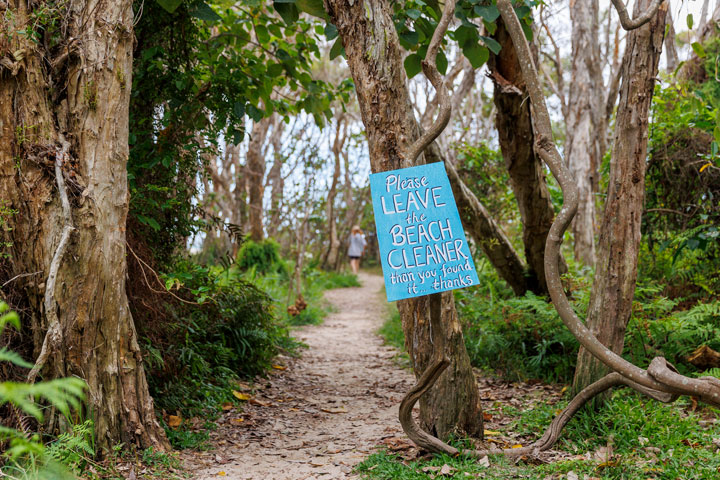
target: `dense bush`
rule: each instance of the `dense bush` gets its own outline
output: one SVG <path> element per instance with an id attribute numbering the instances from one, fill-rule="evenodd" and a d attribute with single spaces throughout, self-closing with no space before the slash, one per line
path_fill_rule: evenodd
<path id="1" fill-rule="evenodd" d="M 238 252 L 237 263 L 240 269 L 246 270 L 253 268 L 259 273 L 264 273 L 284 271 L 285 269 L 279 254 L 279 244 L 271 239 L 267 239 L 260 242 L 256 242 L 252 240 L 246 240 Z"/>
<path id="2" fill-rule="evenodd" d="M 251 283 L 241 278 L 236 268 L 204 267 L 189 261 L 178 261 L 171 275 L 166 275 L 166 285 L 180 293 L 187 292 L 187 297 L 200 304 L 176 303 L 166 310 L 173 320 L 166 325 L 164 332 L 147 332 L 146 348 L 150 373 L 148 380 L 157 406 L 169 412 L 179 412 L 184 416 L 198 415 L 207 408 L 231 399 L 231 391 L 227 386 L 239 375 L 252 376 L 265 370 L 282 345 L 288 342 L 287 331 L 274 319 L 271 298 Z"/>

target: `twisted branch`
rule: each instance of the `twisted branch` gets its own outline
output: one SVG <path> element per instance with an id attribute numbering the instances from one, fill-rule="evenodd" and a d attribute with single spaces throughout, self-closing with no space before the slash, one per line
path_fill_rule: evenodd
<path id="1" fill-rule="evenodd" d="M 452 107 L 447 86 L 436 65 L 436 58 L 440 45 L 452 19 L 455 7 L 455 0 L 446 0 L 441 18 L 433 35 L 424 59 L 421 64 L 423 72 L 435 89 L 437 93 L 439 112 L 437 117 L 429 129 L 422 134 L 408 149 L 404 156 L 404 167 L 413 166 L 419 155 L 437 138 L 447 125 L 450 119 Z"/>
<path id="2" fill-rule="evenodd" d="M 44 305 L 48 327 L 39 356 L 28 375 L 28 383 L 34 383 L 36 376 L 47 360 L 52 350 L 56 349 L 62 342 L 63 338 L 62 328 L 57 313 L 57 306 L 54 293 L 59 268 L 68 245 L 71 233 L 74 229 L 70 204 L 67 194 L 62 169 L 62 165 L 68 155 L 70 143 L 60 134 L 60 148 L 56 149 L 55 168 L 56 183 L 60 196 L 64 221 L 61 237 L 50 264 L 49 273 L 45 284 Z"/>
<path id="3" fill-rule="evenodd" d="M 720 380 L 713 377 L 690 378 L 679 374 L 674 367 L 661 357 L 655 357 L 646 371 L 625 360 L 600 343 L 574 312 L 561 285 L 559 272 L 560 248 L 563 236 L 577 210 L 578 202 L 577 188 L 553 142 L 550 119 L 530 49 L 510 0 L 497 0 L 497 6 L 514 44 L 531 102 L 533 122 L 536 132 L 535 150 L 548 166 L 560 185 L 564 196 L 562 208 L 553 223 L 547 238 L 545 252 L 545 268 L 548 287 L 552 302 L 564 323 L 583 346 L 614 372 L 609 374 L 582 390 L 554 420 L 540 439 L 529 446 L 512 449 L 489 449 L 460 451 L 421 430 L 414 421 L 411 414 L 413 405 L 435 382 L 446 366 L 445 359 L 436 359 L 401 403 L 400 420 L 405 432 L 416 444 L 433 452 L 481 457 L 490 454 L 501 454 L 513 457 L 532 455 L 550 448 L 558 439 L 562 429 L 576 412 L 593 397 L 615 386 L 627 386 L 656 400 L 667 403 L 674 401 L 680 395 L 692 395 L 713 406 L 720 406 Z M 640 22 L 647 13 L 635 20 Z M 616 7 L 618 0 L 612 0 Z"/>
<path id="4" fill-rule="evenodd" d="M 633 19 L 631 19 L 626 6 L 622 0 L 610 0 L 618 13 L 621 25 L 627 31 L 639 28 L 648 22 L 656 13 L 659 7 L 663 2 L 665 0 L 653 0 L 653 2 L 644 13 Z"/>

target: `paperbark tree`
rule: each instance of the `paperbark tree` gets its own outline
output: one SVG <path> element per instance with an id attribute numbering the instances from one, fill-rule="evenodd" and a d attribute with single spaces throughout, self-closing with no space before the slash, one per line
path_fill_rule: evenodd
<path id="1" fill-rule="evenodd" d="M 163 448 L 169 446 L 157 422 L 125 290 L 126 268 L 125 226 L 128 209 L 127 173 L 130 93 L 132 80 L 133 13 L 131 1 L 70 0 L 51 4 L 42 14 L 54 16 L 56 24 L 34 32 L 59 45 L 52 49 L 19 32 L 38 27 L 34 19 L 39 3 L 14 0 L 0 5 L 0 11 L 8 9 L 0 36 L 0 175 L 0 199 L 19 213 L 10 218 L 13 272 L 41 272 L 41 281 L 29 276 L 22 286 L 29 306 L 37 361 L 29 379 L 76 375 L 88 383 L 86 416 L 93 419 L 98 447 L 105 448 L 121 442 L 128 446 Z M 50 433 L 59 424 L 50 420 Z"/>
<path id="2" fill-rule="evenodd" d="M 615 126 L 614 145 L 611 161 L 608 192 L 598 246 L 598 258 L 586 324 L 600 342 L 613 352 L 620 353 L 623 347 L 625 331 L 630 317 L 637 274 L 637 264 L 641 233 L 641 220 L 644 197 L 649 108 L 652 100 L 664 34 L 667 5 L 663 4 L 647 24 L 628 32 L 626 49 L 622 64 L 622 83 Z M 579 391 L 607 373 L 607 368 L 587 351 L 581 347 L 574 380 L 574 390 Z M 635 14 L 648 9 L 650 0 L 640 0 L 635 3 Z"/>
<path id="3" fill-rule="evenodd" d="M 534 136 L 531 119 L 530 104 L 526 100 L 527 94 L 514 46 L 501 19 L 497 19 L 494 37 L 502 47 L 498 55 L 491 55 L 488 65 L 494 84 L 493 98 L 496 109 L 495 123 L 498 133 L 501 150 L 510 178 L 510 183 L 516 198 L 523 225 L 523 241 L 527 266 L 524 275 L 527 289 L 539 294 L 548 294 L 544 265 L 544 251 L 546 238 L 555 215 L 549 192 L 541 159 L 534 152 Z M 567 268 L 563 259 L 561 270 L 566 272 Z"/>
<path id="4" fill-rule="evenodd" d="M 711 376 L 692 378 L 681 375 L 662 357 L 654 358 L 646 370 L 637 367 L 603 345 L 577 316 L 561 285 L 558 259 L 563 236 L 578 208 L 578 192 L 571 175 L 554 144 L 551 123 L 537 71 L 522 27 L 510 0 L 497 0 L 498 9 L 515 44 L 532 105 L 537 138 L 535 148 L 560 184 L 563 194 L 563 204 L 547 238 L 545 264 L 552 302 L 563 322 L 579 342 L 613 371 L 579 392 L 553 420 L 543 436 L 531 444 L 523 447 L 501 449 L 494 447 L 477 450 L 459 450 L 422 431 L 413 419 L 412 407 L 434 384 L 447 366 L 447 359 L 436 358 L 401 403 L 399 417 L 404 430 L 417 445 L 428 450 L 453 456 L 462 455 L 482 458 L 494 453 L 510 457 L 533 456 L 552 447 L 567 422 L 592 398 L 614 387 L 627 386 L 660 402 L 673 402 L 680 395 L 691 395 L 712 406 L 720 406 L 720 380 Z M 663 20 L 665 12 L 659 9 L 661 2 L 656 0 L 641 14 L 630 20 L 622 0 L 612 0 L 625 29 L 634 29 L 653 21 L 656 14 Z M 663 35 L 657 43 L 659 49 Z"/>
<path id="5" fill-rule="evenodd" d="M 337 221 L 335 217 L 335 201 L 337 194 L 339 179 L 341 172 L 341 156 L 348 135 L 347 128 L 347 123 L 343 114 L 336 119 L 336 130 L 332 148 L 334 163 L 333 175 L 331 185 L 327 195 L 326 206 L 326 219 L 328 226 L 328 247 L 324 253 L 322 261 L 323 268 L 328 269 L 333 269 L 337 268 L 340 247 L 341 243 L 338 236 Z"/>
<path id="6" fill-rule="evenodd" d="M 406 167 L 405 158 L 413 160 L 416 156 L 408 151 L 420 134 L 417 122 L 413 115 L 402 62 L 402 55 L 392 16 L 392 8 L 388 0 L 325 0 L 326 10 L 341 36 L 355 86 L 362 119 L 366 129 L 372 171 L 377 172 Z M 449 370 L 442 375 L 434 389 L 425 396 L 420 406 L 421 423 L 426 430 L 440 437 L 445 437 L 452 431 L 462 431 L 472 435 L 482 435 L 482 417 L 476 384 L 465 348 L 461 329 L 455 308 L 452 291 L 398 302 L 408 351 L 415 374 L 419 377 L 436 354 L 447 356 L 451 363 Z M 432 311 L 435 315 L 435 329 L 430 328 Z"/>
<path id="7" fill-rule="evenodd" d="M 262 119 L 254 124 L 251 131 L 246 158 L 246 166 L 245 171 L 248 190 L 248 201 L 250 236 L 253 241 L 260 241 L 264 239 L 263 216 L 263 205 L 265 166 L 265 161 L 263 148 L 268 132 L 273 121 L 273 115 Z"/>
<path id="8" fill-rule="evenodd" d="M 603 91 L 601 72 L 598 15 L 598 0 L 576 0 L 570 3 L 570 12 L 572 27 L 572 63 L 568 105 L 567 128 L 565 147 L 565 158 L 578 186 L 579 198 L 578 212 L 573 221 L 574 247 L 575 258 L 586 265 L 593 266 L 595 262 L 595 206 L 594 195 L 597 182 L 597 173 L 602 153 L 600 149 L 600 125 L 596 124 L 597 112 L 601 112 L 604 96 L 599 93 Z"/>

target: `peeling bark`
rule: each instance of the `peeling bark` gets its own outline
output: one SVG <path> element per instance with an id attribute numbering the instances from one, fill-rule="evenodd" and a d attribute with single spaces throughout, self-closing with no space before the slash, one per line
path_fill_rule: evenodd
<path id="1" fill-rule="evenodd" d="M 555 215 L 549 192 L 541 159 L 536 155 L 533 147 L 535 139 L 532 125 L 530 108 L 514 46 L 502 22 L 499 18 L 494 38 L 501 44 L 502 48 L 499 55 L 492 55 L 488 64 L 494 83 L 494 93 L 493 98 L 496 109 L 495 121 L 502 153 L 510 178 L 510 183 L 516 198 L 523 225 L 523 241 L 528 270 L 524 273 L 526 289 L 538 294 L 547 294 L 544 264 L 544 251 L 546 238 Z M 565 272 L 567 268 L 562 260 L 561 270 Z M 519 296 L 525 292 L 516 292 Z"/>
<path id="2" fill-rule="evenodd" d="M 568 110 L 566 139 L 564 156 L 577 184 L 579 196 L 578 211 L 573 221 L 574 253 L 576 259 L 589 266 L 594 266 L 596 254 L 595 249 L 595 203 L 594 196 L 598 170 L 602 154 L 600 150 L 600 135 L 604 135 L 598 123 L 604 97 L 601 93 L 603 89 L 600 67 L 600 50 L 597 0 L 576 0 L 570 4 L 572 28 L 572 63 Z"/>
<path id="3" fill-rule="evenodd" d="M 598 246 L 598 261 L 588 311 L 587 326 L 600 342 L 618 355 L 623 349 L 625 331 L 630 318 L 637 274 L 637 264 L 641 234 L 641 221 L 644 198 L 649 109 L 652 99 L 664 34 L 667 4 L 663 4 L 650 22 L 639 28 L 629 32 L 622 67 L 622 83 L 615 130 L 613 154 L 611 160 L 608 193 Z M 609 369 L 585 349 L 580 348 L 573 389 L 579 391 L 605 375 Z M 649 0 L 636 2 L 635 13 L 649 5 Z"/>
<path id="4" fill-rule="evenodd" d="M 15 272 L 42 271 L 46 277 L 63 228 L 63 213 L 52 165 L 65 138 L 70 145 L 61 159 L 61 172 L 68 187 L 74 227 L 66 253 L 61 259 L 53 292 L 55 312 L 47 311 L 43 305 L 46 283 L 27 281 L 23 284 L 27 296 L 37 352 L 49 325 L 44 320 L 56 313 L 62 332 L 62 342 L 50 342 L 47 360 L 40 371 L 45 379 L 76 375 L 88 383 L 86 416 L 93 418 L 98 448 L 106 448 L 122 442 L 127 446 L 165 448 L 169 446 L 158 423 L 148 389 L 135 327 L 129 310 L 125 287 L 126 267 L 125 227 L 128 209 L 127 163 L 128 157 L 129 107 L 132 67 L 133 24 L 132 2 L 128 0 L 113 2 L 70 0 L 61 15 L 68 28 L 59 30 L 60 42 L 74 45 L 61 71 L 51 75 L 46 66 L 49 53 L 23 35 L 9 35 L 10 49 L 23 55 L 13 69 L 0 67 L 0 198 L 20 213 L 11 218 L 12 265 Z M 9 2 L 16 32 L 28 23 L 33 9 L 24 0 Z M 59 424 L 50 419 L 50 432 Z"/>

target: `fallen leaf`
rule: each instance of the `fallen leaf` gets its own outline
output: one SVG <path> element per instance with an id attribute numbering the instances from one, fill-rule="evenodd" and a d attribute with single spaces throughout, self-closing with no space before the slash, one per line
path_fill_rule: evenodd
<path id="1" fill-rule="evenodd" d="M 492 414 L 486 413 L 488 412 L 483 412 L 483 418 L 485 421 L 489 421 L 492 420 L 493 417 Z"/>
<path id="2" fill-rule="evenodd" d="M 244 418 L 235 418 L 233 419 L 232 420 L 232 421 L 239 424 L 240 423 L 244 422 Z"/>
<path id="3" fill-rule="evenodd" d="M 447 464 L 444 464 L 441 468 L 439 474 L 445 476 L 445 475 L 449 475 L 452 473 L 451 472 L 455 471 L 455 468 L 452 467 Z"/>
<path id="4" fill-rule="evenodd" d="M 222 404 L 222 410 L 225 411 L 231 410 L 233 408 L 233 404 L 229 402 L 225 402 L 227 403 Z"/>
<path id="5" fill-rule="evenodd" d="M 522 444 L 516 444 L 511 446 L 512 449 L 522 448 Z"/>
<path id="6" fill-rule="evenodd" d="M 182 419 L 180 416 L 170 415 L 168 417 L 168 424 L 171 428 L 175 428 L 179 427 L 182 423 Z"/>
<path id="7" fill-rule="evenodd" d="M 572 470 L 567 473 L 567 480 L 579 480 L 579 478 L 577 474 L 573 471 Z"/>
<path id="8" fill-rule="evenodd" d="M 344 407 L 342 408 L 322 408 L 320 409 L 322 412 L 335 414 L 344 413 L 348 413 L 346 409 Z"/>
<path id="9" fill-rule="evenodd" d="M 219 476 L 226 476 L 226 472 L 224 471 L 220 471 L 216 474 Z"/>
<path id="10" fill-rule="evenodd" d="M 498 431 L 484 430 L 484 435 L 499 435 L 502 433 Z"/>
<path id="11" fill-rule="evenodd" d="M 233 396 L 242 401 L 247 401 L 253 399 L 250 395 L 233 390 L 232 395 L 233 393 Z"/>
<path id="12" fill-rule="evenodd" d="M 285 370 L 287 367 L 280 365 L 272 365 L 272 368 L 278 370 Z"/>
<path id="13" fill-rule="evenodd" d="M 487 455 L 478 460 L 478 465 L 485 467 L 489 467 L 490 466 L 490 462 L 488 457 Z"/>
<path id="14" fill-rule="evenodd" d="M 270 406 L 270 403 L 264 402 L 254 398 L 255 397 L 250 397 L 252 398 L 249 398 L 248 402 L 252 404 L 264 407 Z"/>

